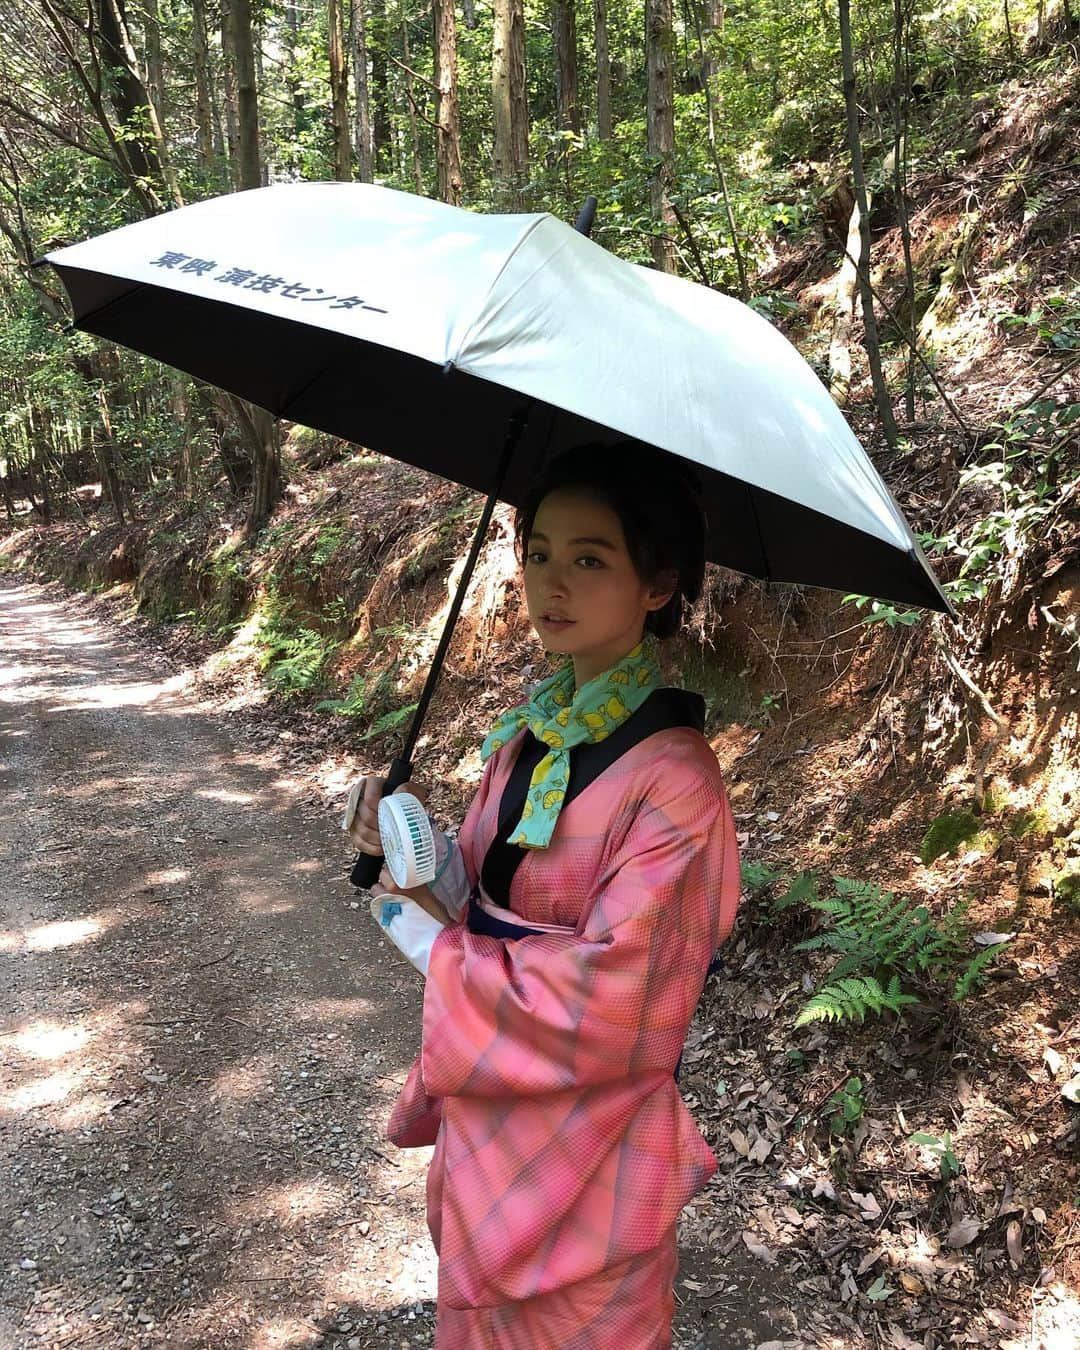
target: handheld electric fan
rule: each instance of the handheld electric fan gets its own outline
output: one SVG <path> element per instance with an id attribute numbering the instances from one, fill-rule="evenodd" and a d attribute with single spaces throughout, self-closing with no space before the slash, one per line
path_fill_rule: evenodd
<path id="1" fill-rule="evenodd" d="M 395 883 L 406 889 L 430 882 L 436 874 L 435 846 L 431 825 L 424 807 L 418 799 L 409 793 L 394 793 L 381 798 L 378 808 L 378 825 L 386 864 Z"/>

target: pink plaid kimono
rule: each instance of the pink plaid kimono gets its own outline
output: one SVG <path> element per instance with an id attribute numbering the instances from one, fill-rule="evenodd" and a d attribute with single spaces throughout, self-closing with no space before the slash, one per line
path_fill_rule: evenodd
<path id="1" fill-rule="evenodd" d="M 509 901 L 520 922 L 570 929 L 507 941 L 472 933 L 458 922 L 443 930 L 432 948 L 424 998 L 422 1049 L 390 1118 L 389 1137 L 402 1147 L 436 1143 L 428 1179 L 428 1222 L 439 1257 L 437 1345 L 443 1350 L 652 1350 L 670 1345 L 677 1215 L 715 1170 L 715 1159 L 681 1100 L 673 1075 L 710 961 L 733 925 L 741 886 L 734 825 L 714 753 L 693 728 L 668 727 L 635 744 L 563 807 L 550 848 L 527 852 L 514 874 Z M 472 885 L 498 827 L 498 806 L 525 731 L 490 757 L 458 838 Z"/>

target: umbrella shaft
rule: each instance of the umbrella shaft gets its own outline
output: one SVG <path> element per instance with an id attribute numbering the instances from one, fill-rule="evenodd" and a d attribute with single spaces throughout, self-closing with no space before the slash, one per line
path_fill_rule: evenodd
<path id="1" fill-rule="evenodd" d="M 413 751 L 442 667 L 465 595 L 513 454 L 522 437 L 531 404 L 525 404 L 512 415 L 496 470 L 490 494 L 486 502 L 472 542 L 470 552 L 458 583 L 452 604 L 416 711 L 401 751 L 401 759 L 411 763 Z"/>

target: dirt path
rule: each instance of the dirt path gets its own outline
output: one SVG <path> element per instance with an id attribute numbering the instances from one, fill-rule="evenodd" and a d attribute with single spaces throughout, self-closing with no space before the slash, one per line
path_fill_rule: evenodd
<path id="1" fill-rule="evenodd" d="M 335 821 L 273 754 L 192 697 L 185 678 L 121 639 L 58 591 L 0 580 L 0 890 L 4 1017 L 0 1039 L 0 1232 L 0 1346 L 349 1347 L 431 1344 L 435 1266 L 423 1219 L 423 1177 L 429 1150 L 397 1152 L 381 1138 L 389 1105 L 416 1048 L 420 985 L 381 939 L 345 877 L 347 858 Z M 729 1259 L 708 1331 L 689 1296 L 679 1319 L 682 1346 L 784 1344 L 777 1291 L 758 1284 L 749 1309 Z M 687 1251 L 682 1276 L 716 1283 L 706 1252 Z"/>

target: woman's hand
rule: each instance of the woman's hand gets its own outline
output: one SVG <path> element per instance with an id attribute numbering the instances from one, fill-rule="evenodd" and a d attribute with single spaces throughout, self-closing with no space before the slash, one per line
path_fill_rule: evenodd
<path id="1" fill-rule="evenodd" d="M 383 793 L 385 777 L 369 776 L 364 780 L 364 793 L 348 831 L 350 839 L 359 851 L 374 856 L 381 856 L 383 851 L 378 826 L 378 805 Z M 415 782 L 409 781 L 394 790 L 398 793 L 407 792 L 414 796 L 426 807 L 428 789 Z"/>
<path id="2" fill-rule="evenodd" d="M 449 913 L 426 884 L 410 888 L 401 887 L 396 884 L 389 872 L 388 868 L 384 866 L 376 884 L 370 892 L 374 896 L 385 894 L 399 895 L 414 901 L 423 909 L 434 917 L 445 926 L 453 922 Z"/>

